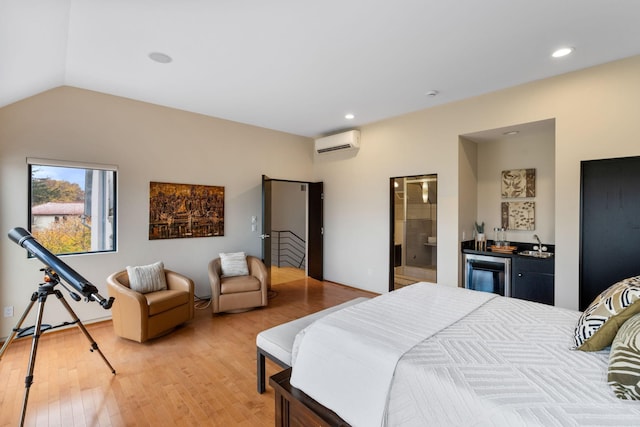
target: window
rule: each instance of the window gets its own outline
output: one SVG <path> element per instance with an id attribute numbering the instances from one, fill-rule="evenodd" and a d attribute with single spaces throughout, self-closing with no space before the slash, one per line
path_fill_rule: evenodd
<path id="1" fill-rule="evenodd" d="M 30 183 L 29 230 L 40 244 L 56 255 L 115 251 L 116 243 L 116 180 L 117 168 L 113 166 L 34 159 L 27 159 Z"/>

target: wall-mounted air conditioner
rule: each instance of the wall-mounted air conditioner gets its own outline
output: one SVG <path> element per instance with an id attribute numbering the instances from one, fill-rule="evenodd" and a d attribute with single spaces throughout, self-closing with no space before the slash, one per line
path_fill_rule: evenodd
<path id="1" fill-rule="evenodd" d="M 346 150 L 359 148 L 360 144 L 360 131 L 356 130 L 349 131 L 316 139 L 315 142 L 315 149 L 318 154 L 341 150 Z"/>

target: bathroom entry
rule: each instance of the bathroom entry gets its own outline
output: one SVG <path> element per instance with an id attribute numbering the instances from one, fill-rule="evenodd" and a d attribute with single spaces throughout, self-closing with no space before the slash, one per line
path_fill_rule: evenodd
<path id="1" fill-rule="evenodd" d="M 436 283 L 437 275 L 437 174 L 390 178 L 390 270 L 389 289 L 393 290 L 404 286 L 423 281 Z"/>

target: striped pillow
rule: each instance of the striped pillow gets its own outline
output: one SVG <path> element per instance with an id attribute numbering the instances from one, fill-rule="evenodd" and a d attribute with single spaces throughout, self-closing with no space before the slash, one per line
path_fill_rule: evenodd
<path id="1" fill-rule="evenodd" d="M 604 291 L 591 303 L 578 320 L 574 335 L 575 349 L 586 351 L 597 351 L 603 349 L 611 344 L 618 330 L 627 319 L 640 312 L 640 276 L 635 276 L 621 281 L 613 285 Z"/>
<path id="2" fill-rule="evenodd" d="M 246 260 L 246 256 L 244 252 L 237 252 L 235 253 L 220 253 L 222 276 L 225 277 L 241 276 L 245 276 L 249 274 L 248 267 Z"/>
<path id="3" fill-rule="evenodd" d="M 612 344 L 609 363 L 608 376 L 608 382 L 611 387 L 618 398 L 628 400 L 640 400 L 640 313 L 623 323 Z"/>

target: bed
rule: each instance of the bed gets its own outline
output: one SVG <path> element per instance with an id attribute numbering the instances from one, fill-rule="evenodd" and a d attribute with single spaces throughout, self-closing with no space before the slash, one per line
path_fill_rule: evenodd
<path id="1" fill-rule="evenodd" d="M 560 426 L 577 425 L 640 426 L 640 401 L 618 399 L 608 383 L 609 347 L 596 351 L 574 350 L 576 325 L 585 317 L 579 312 L 492 294 L 424 283 L 419 283 L 333 313 L 314 323 L 297 335 L 292 354 L 292 369 L 272 377 L 271 384 L 276 390 L 276 425 L 302 425 L 403 426 Z M 640 302 L 640 287 L 636 295 Z"/>

